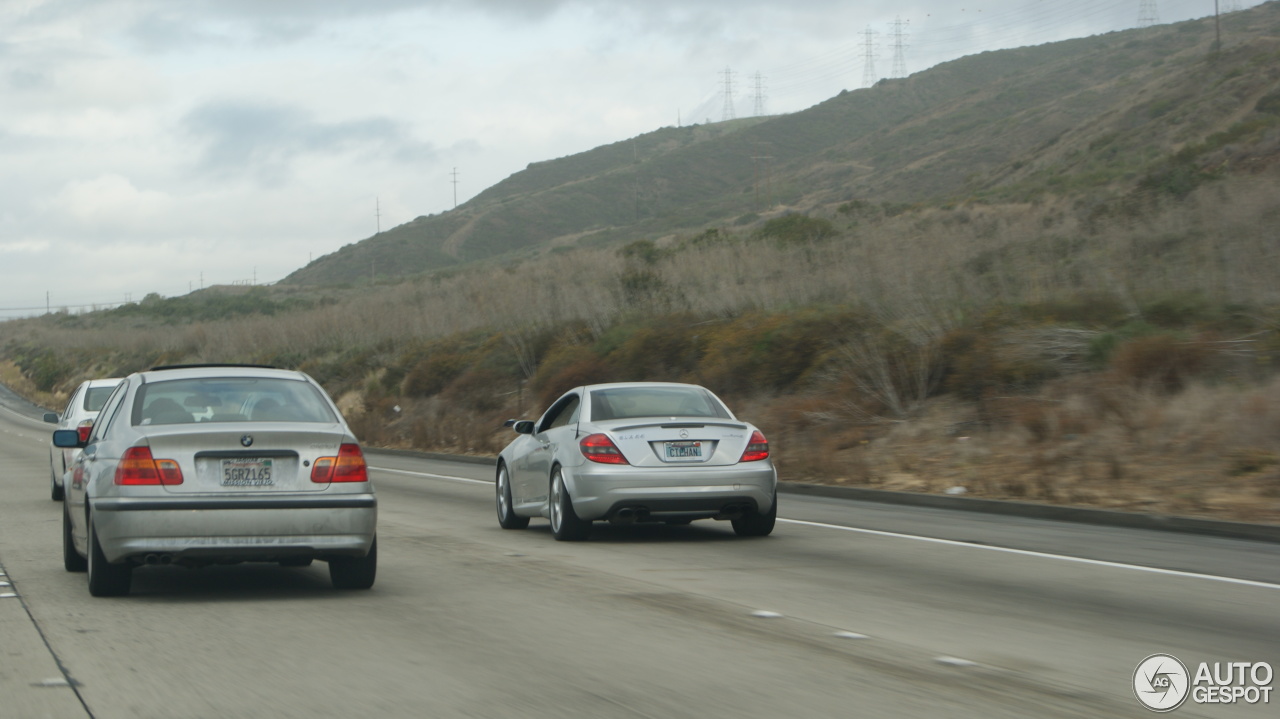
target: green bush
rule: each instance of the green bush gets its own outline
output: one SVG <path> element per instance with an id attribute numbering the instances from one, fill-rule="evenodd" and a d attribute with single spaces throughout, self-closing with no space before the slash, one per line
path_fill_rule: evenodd
<path id="1" fill-rule="evenodd" d="M 830 221 L 823 218 L 815 218 L 799 214 L 790 214 L 766 221 L 758 233 L 763 237 L 774 240 L 781 244 L 801 244 L 828 239 L 838 234 L 836 228 Z"/>

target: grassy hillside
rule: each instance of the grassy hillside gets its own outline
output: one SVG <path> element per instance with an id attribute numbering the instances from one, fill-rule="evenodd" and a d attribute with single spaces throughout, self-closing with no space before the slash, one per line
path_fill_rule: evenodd
<path id="1" fill-rule="evenodd" d="M 768 434 L 785 478 L 923 491 L 962 487 L 976 495 L 1280 522 L 1280 102 L 1276 4 L 1230 16 L 1228 47 L 1212 54 L 1203 22 L 979 56 L 836 98 L 799 115 L 691 128 L 671 128 L 579 156 L 533 165 L 460 210 L 414 224 L 438 241 L 422 242 L 404 228 L 342 250 L 362 269 L 357 278 L 261 287 L 212 288 L 176 299 L 153 296 L 115 310 L 0 322 L 0 379 L 54 405 L 83 378 L 120 375 L 160 363 L 237 361 L 303 368 L 339 399 L 362 440 L 370 444 L 491 454 L 511 437 L 501 419 L 534 415 L 562 390 L 586 381 L 683 379 L 711 387 Z M 635 177 L 640 170 L 669 180 L 678 190 L 639 196 L 668 211 L 625 226 L 622 210 L 599 207 L 613 191 L 636 213 Z M 774 160 L 760 195 L 787 205 L 752 213 L 760 173 L 731 184 L 727 167 L 749 173 L 763 137 Z M 430 255 L 452 263 L 447 269 L 369 282 L 367 270 Z M 486 244 L 508 231 L 529 238 L 539 225 L 547 236 L 517 251 Z M 338 272 L 329 260 L 301 272 Z M 896 102 L 860 101 L 896 93 Z"/>
<path id="2" fill-rule="evenodd" d="M 754 222 L 758 215 L 849 202 L 936 204 L 974 199 L 1028 201 L 1052 193 L 1143 188 L 1180 194 L 1228 164 L 1251 161 L 1222 150 L 1232 144 L 1256 143 L 1277 124 L 1280 7 L 1273 3 L 1223 18 L 1227 44 L 1222 53 L 1212 53 L 1213 23 L 1203 20 L 965 57 L 900 80 L 884 80 L 872 88 L 846 92 L 806 111 L 778 117 L 664 129 L 570 157 L 533 164 L 451 212 L 418 219 L 318 259 L 289 276 L 284 283 L 305 284 L 367 281 L 370 276 L 409 275 L 491 257 L 563 246 L 657 238 L 684 229 Z"/>

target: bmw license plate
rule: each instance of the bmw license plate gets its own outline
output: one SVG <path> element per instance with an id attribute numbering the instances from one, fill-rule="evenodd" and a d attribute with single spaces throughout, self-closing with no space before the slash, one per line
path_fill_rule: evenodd
<path id="1" fill-rule="evenodd" d="M 666 460 L 670 461 L 695 461 L 703 459 L 703 443 L 699 441 L 674 441 L 665 443 Z"/>
<path id="2" fill-rule="evenodd" d="M 238 458 L 234 459 L 223 459 L 221 463 L 223 486 L 268 486 L 273 484 L 273 460 L 269 458 Z"/>

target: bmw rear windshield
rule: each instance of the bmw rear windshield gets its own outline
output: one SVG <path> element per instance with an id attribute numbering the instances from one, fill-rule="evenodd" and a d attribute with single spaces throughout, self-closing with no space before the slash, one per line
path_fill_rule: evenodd
<path id="1" fill-rule="evenodd" d="M 228 422 L 271 422 L 335 423 L 337 419 L 325 398 L 314 386 L 302 381 L 279 378 L 195 378 L 145 383 L 139 390 L 132 407 L 132 425 L 139 426 Z"/>
<path id="2" fill-rule="evenodd" d="M 595 390 L 591 392 L 592 421 L 654 417 L 701 417 L 727 419 L 733 418 L 718 400 L 706 390 L 699 387 L 631 387 Z"/>

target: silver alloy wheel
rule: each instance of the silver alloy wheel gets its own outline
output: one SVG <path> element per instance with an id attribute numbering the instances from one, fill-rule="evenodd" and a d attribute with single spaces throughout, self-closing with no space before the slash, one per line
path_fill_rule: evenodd
<path id="1" fill-rule="evenodd" d="M 550 518 L 553 532 L 558 534 L 561 530 L 561 525 L 563 521 L 562 496 L 564 492 L 562 476 L 558 469 L 552 479 L 552 487 L 550 501 Z"/>
<path id="2" fill-rule="evenodd" d="M 497 494 L 497 510 L 500 521 L 507 518 L 510 509 L 507 505 L 507 496 L 509 480 L 505 465 L 500 468 L 498 473 L 496 490 Z"/>

